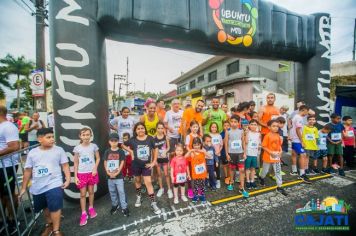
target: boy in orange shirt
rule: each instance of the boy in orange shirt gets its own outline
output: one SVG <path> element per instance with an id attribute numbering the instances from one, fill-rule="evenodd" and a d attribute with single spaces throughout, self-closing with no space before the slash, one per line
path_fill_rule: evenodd
<path id="1" fill-rule="evenodd" d="M 275 175 L 276 179 L 277 187 L 276 191 L 280 193 L 285 196 L 289 195 L 282 187 L 281 163 L 282 147 L 282 141 L 280 137 L 278 132 L 279 128 L 278 120 L 272 120 L 268 122 L 268 126 L 270 130 L 265 136 L 262 143 L 262 149 L 264 150 L 263 155 L 263 167 L 262 172 L 260 175 L 260 182 L 261 186 L 265 185 L 264 179 L 268 173 L 271 165 L 272 165 Z"/>
<path id="2" fill-rule="evenodd" d="M 205 158 L 207 153 L 206 152 L 202 147 L 202 142 L 200 138 L 196 136 L 193 140 L 193 149 L 189 150 L 185 156 L 190 163 L 191 172 L 191 176 L 194 186 L 194 196 L 192 200 L 193 203 L 196 203 L 198 200 L 198 192 L 200 191 L 200 200 L 204 205 L 206 202 L 205 191 L 204 187 L 205 183 L 205 179 L 207 178 L 207 171 L 206 162 Z"/>

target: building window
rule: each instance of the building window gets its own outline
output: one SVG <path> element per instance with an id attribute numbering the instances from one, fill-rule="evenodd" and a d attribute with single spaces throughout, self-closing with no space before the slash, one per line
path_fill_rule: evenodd
<path id="1" fill-rule="evenodd" d="M 192 81 L 190 81 L 190 89 L 192 89 L 196 87 L 196 81 L 194 80 Z"/>
<path id="2" fill-rule="evenodd" d="M 204 82 L 205 78 L 204 79 L 204 75 L 202 75 L 197 78 L 197 82 L 200 83 Z"/>
<path id="3" fill-rule="evenodd" d="M 208 76 L 208 82 L 212 82 L 216 80 L 217 80 L 217 71 L 216 70 L 214 71 L 209 73 Z"/>
<path id="4" fill-rule="evenodd" d="M 230 75 L 234 73 L 239 72 L 239 60 L 237 60 L 227 65 L 227 75 Z"/>
<path id="5" fill-rule="evenodd" d="M 180 94 L 181 94 L 187 91 L 187 84 L 185 84 L 180 86 L 179 85 L 177 93 Z"/>

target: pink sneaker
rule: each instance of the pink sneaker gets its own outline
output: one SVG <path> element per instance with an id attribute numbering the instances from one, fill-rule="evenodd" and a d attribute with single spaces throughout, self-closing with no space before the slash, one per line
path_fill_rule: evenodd
<path id="1" fill-rule="evenodd" d="M 96 217 L 97 215 L 97 214 L 94 208 L 89 208 L 88 212 L 89 210 L 89 215 L 91 219 Z"/>
<path id="2" fill-rule="evenodd" d="M 192 189 L 188 189 L 187 194 L 188 192 L 187 196 L 188 194 L 188 198 L 192 199 L 194 196 L 193 190 Z"/>
<path id="3" fill-rule="evenodd" d="M 83 213 L 82 214 L 80 220 L 80 226 L 83 226 L 87 224 L 87 222 L 88 216 L 86 212 L 85 212 Z"/>

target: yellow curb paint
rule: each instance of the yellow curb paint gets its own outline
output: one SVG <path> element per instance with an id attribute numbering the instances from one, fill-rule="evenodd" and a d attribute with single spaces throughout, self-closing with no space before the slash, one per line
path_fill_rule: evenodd
<path id="1" fill-rule="evenodd" d="M 243 198 L 243 196 L 241 195 L 237 195 L 235 196 L 234 196 L 217 200 L 216 200 L 210 203 L 213 205 L 216 205 L 222 203 L 238 199 Z M 271 186 L 273 187 L 269 187 L 254 191 L 253 192 L 249 192 L 249 196 L 254 195 L 261 193 L 267 192 L 273 190 L 277 188 L 277 186 Z M 282 187 L 285 187 L 294 185 L 304 182 L 301 180 L 296 180 L 298 181 L 294 181 L 282 184 Z M 328 174 L 324 175 L 315 177 L 311 177 L 310 180 L 315 180 L 327 178 L 332 176 L 331 174 Z"/>

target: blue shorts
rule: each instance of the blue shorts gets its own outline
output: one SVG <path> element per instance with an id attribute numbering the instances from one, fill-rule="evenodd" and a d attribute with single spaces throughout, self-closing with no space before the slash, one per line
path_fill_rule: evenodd
<path id="1" fill-rule="evenodd" d="M 245 161 L 245 169 L 253 168 L 257 168 L 257 157 L 253 156 L 247 156 L 246 160 Z"/>
<path id="2" fill-rule="evenodd" d="M 33 195 L 34 207 L 35 213 L 37 213 L 46 208 L 48 208 L 50 212 L 55 212 L 62 209 L 63 207 L 63 189 L 59 187 L 53 189 L 51 189 L 41 194 L 35 195 Z"/>
<path id="3" fill-rule="evenodd" d="M 328 151 L 327 149 L 323 150 L 318 150 L 316 154 L 317 158 L 321 159 L 325 157 L 327 157 Z"/>
<path id="4" fill-rule="evenodd" d="M 305 149 L 303 148 L 301 143 L 297 143 L 293 142 L 292 145 L 292 150 L 294 150 L 297 154 L 298 155 L 303 154 L 305 153 Z"/>

